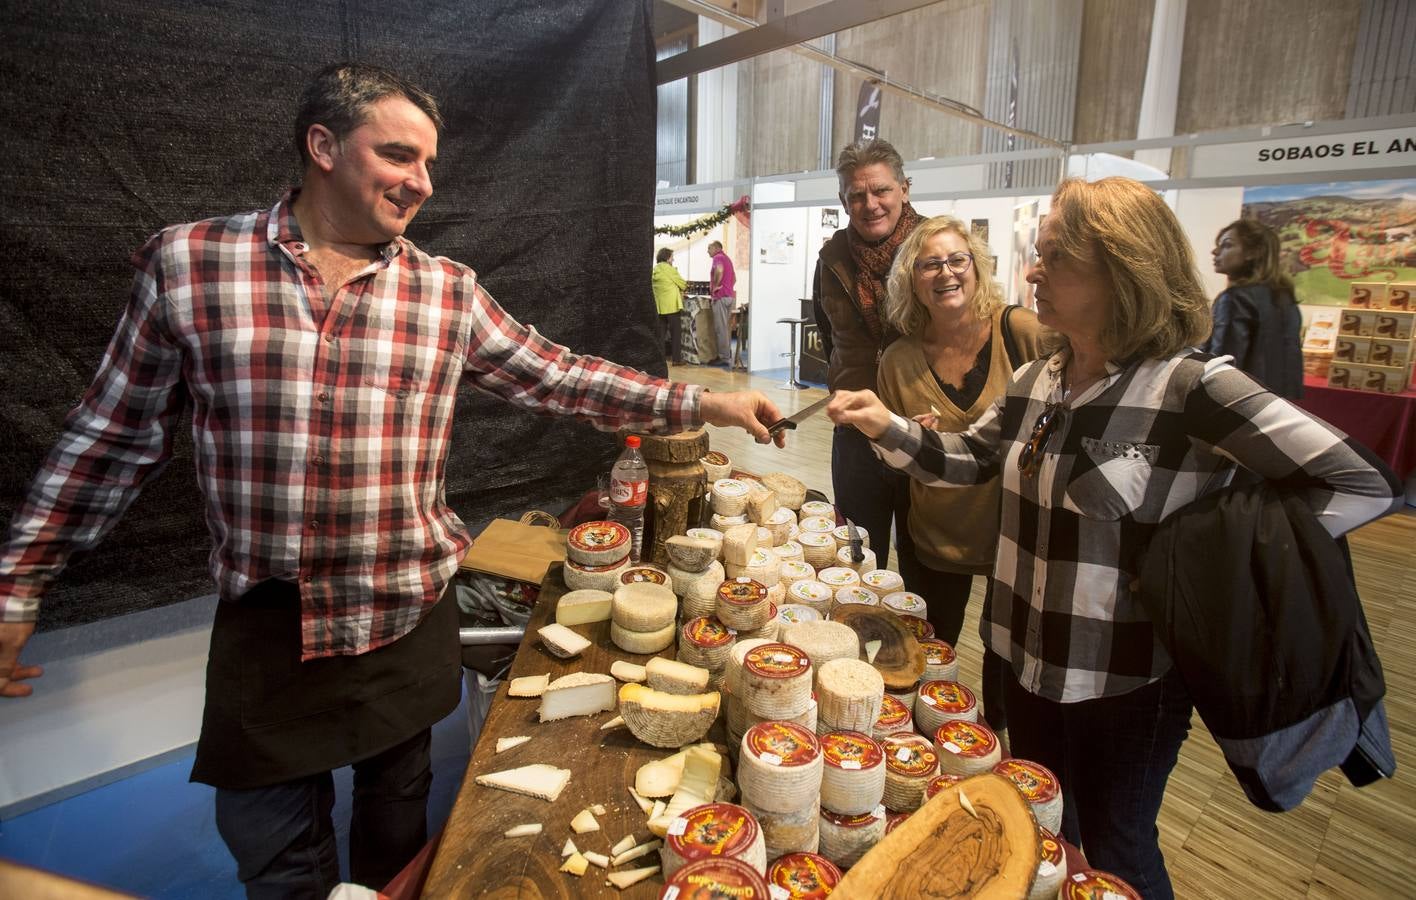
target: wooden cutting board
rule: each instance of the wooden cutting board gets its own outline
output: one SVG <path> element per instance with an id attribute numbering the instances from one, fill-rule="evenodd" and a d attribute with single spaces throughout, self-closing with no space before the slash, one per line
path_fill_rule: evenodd
<path id="1" fill-rule="evenodd" d="M 861 858 L 838 885 L 835 894 L 845 898 L 880 898 L 884 900 L 950 900 L 966 898 L 981 900 L 1021 900 L 1027 896 L 1040 861 L 1038 828 L 1026 801 L 1010 781 L 992 773 L 969 778 L 941 791 Z M 969 798 L 967 807 L 959 798 L 960 790 Z"/>
<path id="2" fill-rule="evenodd" d="M 887 691 L 896 692 L 912 689 L 924 672 L 926 662 L 924 652 L 918 641 L 896 613 L 887 609 L 856 604 L 838 606 L 832 613 L 831 618 L 852 628 L 858 636 L 863 654 L 869 641 L 880 641 L 880 648 L 872 663 L 883 677 Z"/>

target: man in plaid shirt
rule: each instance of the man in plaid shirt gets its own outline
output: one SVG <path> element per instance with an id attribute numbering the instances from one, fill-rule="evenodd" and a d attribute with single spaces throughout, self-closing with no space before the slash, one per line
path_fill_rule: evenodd
<path id="1" fill-rule="evenodd" d="M 763 442 L 778 410 L 759 392 L 713 394 L 569 351 L 508 316 L 464 265 L 426 254 L 401 236 L 429 195 L 441 120 L 434 98 L 390 71 L 347 64 L 326 69 L 306 88 L 294 136 L 305 167 L 304 183 L 267 210 L 167 228 L 136 253 L 133 294 L 97 374 L 32 485 L 0 553 L 0 696 L 26 696 L 39 669 L 18 661 L 37 614 L 39 598 L 74 552 L 94 547 L 170 455 L 172 431 L 184 407 L 192 409 L 197 471 L 214 546 L 210 564 L 222 600 L 214 623 L 202 731 L 192 778 L 217 787 L 217 821 L 251 896 L 325 896 L 340 878 L 331 821 L 333 767 L 356 766 L 350 863 L 355 880 L 380 888 L 425 844 L 430 725 L 454 709 L 461 694 L 455 604 L 438 602 L 471 538 L 443 498 L 444 467 L 457 386 L 462 379 L 519 407 L 578 418 L 603 429 L 678 430 L 702 423 L 742 426 Z"/>

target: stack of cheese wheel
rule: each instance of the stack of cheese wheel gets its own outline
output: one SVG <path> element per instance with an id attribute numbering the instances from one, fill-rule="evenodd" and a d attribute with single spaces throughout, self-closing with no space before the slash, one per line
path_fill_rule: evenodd
<path id="1" fill-rule="evenodd" d="M 798 479 L 785 473 L 773 472 L 762 475 L 762 482 L 764 486 L 776 494 L 781 507 L 794 511 L 800 508 L 805 501 L 806 485 Z"/>
<path id="2" fill-rule="evenodd" d="M 713 481 L 711 489 L 711 500 L 713 512 L 725 516 L 745 515 L 750 487 L 744 481 L 732 478 L 724 478 Z"/>
<path id="3" fill-rule="evenodd" d="M 958 662 L 956 653 L 949 643 L 936 638 L 931 638 L 919 641 L 925 656 L 925 669 L 922 677 L 922 681 L 956 681 L 958 676 Z"/>
<path id="4" fill-rule="evenodd" d="M 880 673 L 870 664 L 859 659 L 839 658 L 828 661 L 817 672 L 816 681 L 819 709 L 819 727 L 821 731 L 870 732 L 879 716 L 884 692 L 884 682 Z"/>
<path id="5" fill-rule="evenodd" d="M 881 597 L 904 589 L 903 578 L 898 573 L 888 569 L 873 569 L 860 573 L 861 585 Z"/>
<path id="6" fill-rule="evenodd" d="M 851 540 L 851 526 L 847 525 L 842 525 L 834 528 L 832 531 L 833 536 L 839 545 L 844 546 L 848 546 Z M 865 529 L 857 526 L 855 530 L 860 540 L 863 549 L 869 549 L 871 545 L 869 532 Z"/>
<path id="7" fill-rule="evenodd" d="M 670 565 L 669 570 L 675 591 L 682 599 L 682 614 L 685 619 L 716 615 L 718 590 L 726 578 L 722 564 L 715 559 L 707 570 L 699 573 L 683 573 Z"/>
<path id="8" fill-rule="evenodd" d="M 766 898 L 770 896 L 765 876 L 749 865 L 739 860 L 710 857 L 687 864 L 669 877 L 659 895 L 660 900 L 714 900 L 725 897 Z"/>
<path id="9" fill-rule="evenodd" d="M 751 649 L 774 642 L 763 639 L 753 639 L 749 638 L 735 642 L 729 655 L 729 660 L 721 679 L 722 702 L 725 712 L 725 719 L 731 753 L 736 754 L 742 738 L 748 728 L 757 722 L 749 715 L 746 705 L 741 696 L 741 671 L 745 656 Z"/>
<path id="10" fill-rule="evenodd" d="M 772 862 L 768 868 L 767 879 L 771 898 L 785 900 L 823 900 L 834 891 L 844 876 L 839 868 L 824 856 L 807 852 L 796 852 L 783 855 Z"/>
<path id="11" fill-rule="evenodd" d="M 927 604 L 923 597 L 915 593 L 907 591 L 897 591 L 883 596 L 881 602 L 883 606 L 902 616 L 927 618 Z"/>
<path id="12" fill-rule="evenodd" d="M 715 617 L 698 617 L 689 620 L 679 629 L 678 660 L 711 671 L 714 682 L 721 679 L 735 640 L 735 634 Z"/>
<path id="13" fill-rule="evenodd" d="M 978 714 L 975 696 L 969 688 L 956 681 L 933 680 L 923 682 L 917 692 L 913 711 L 917 729 L 923 734 L 933 735 L 944 722 L 955 720 L 977 722 Z"/>
<path id="14" fill-rule="evenodd" d="M 834 519 L 826 516 L 804 516 L 798 519 L 798 525 L 802 533 L 819 533 L 831 535 L 835 527 Z M 833 536 L 833 544 L 836 541 Z"/>
<path id="15" fill-rule="evenodd" d="M 778 570 L 780 564 L 777 557 L 768 549 L 760 546 L 750 554 L 746 563 L 742 565 L 725 564 L 725 570 L 728 579 L 746 578 L 760 583 L 766 586 L 775 586 L 779 580 Z"/>
<path id="16" fill-rule="evenodd" d="M 612 642 L 622 650 L 635 654 L 656 653 L 673 644 L 678 605 L 677 598 L 668 586 L 645 581 L 624 584 L 617 588 L 612 598 L 610 635 Z"/>
<path id="17" fill-rule="evenodd" d="M 778 508 L 767 520 L 764 524 L 772 534 L 771 547 L 786 544 L 789 540 L 790 530 L 796 523 L 796 517 L 792 510 L 785 508 Z"/>
<path id="18" fill-rule="evenodd" d="M 801 544 L 794 540 L 786 539 L 771 548 L 771 551 L 780 563 L 795 562 L 801 565 L 807 565 L 804 560 L 804 553 Z M 811 575 L 806 577 L 814 577 L 814 567 L 807 566 L 811 569 Z"/>
<path id="19" fill-rule="evenodd" d="M 835 592 L 844 587 L 859 587 L 860 583 L 859 574 L 850 568 L 838 566 L 830 566 L 823 569 L 818 569 L 817 580 L 828 585 Z M 875 595 L 871 594 L 872 599 Z"/>
<path id="20" fill-rule="evenodd" d="M 591 589 L 613 592 L 618 585 L 619 575 L 630 566 L 629 554 L 630 540 L 628 528 L 619 523 L 604 521 L 591 521 L 572 528 L 567 536 L 567 558 L 563 572 L 568 587 L 572 590 Z"/>
<path id="21" fill-rule="evenodd" d="M 713 513 L 710 520 L 713 529 L 726 533 L 731 528 L 748 524 L 748 520 L 746 515 L 726 515 L 719 513 Z"/>
<path id="22" fill-rule="evenodd" d="M 994 772 L 1010 779 L 1028 802 L 1040 826 L 1055 833 L 1060 828 L 1063 810 L 1063 798 L 1057 778 L 1048 768 L 1038 763 L 1022 759 L 1013 758 L 999 761 L 993 768 Z"/>
<path id="23" fill-rule="evenodd" d="M 759 581 L 744 577 L 738 577 L 723 581 L 718 588 L 716 614 L 718 619 L 726 626 L 738 631 L 750 631 L 760 628 L 771 618 L 767 587 Z"/>
<path id="24" fill-rule="evenodd" d="M 918 734 L 895 734 L 884 736 L 880 741 L 886 756 L 886 780 L 883 798 L 887 809 L 900 812 L 912 812 L 924 803 L 926 787 L 939 771 L 937 751 L 929 740 Z"/>
<path id="25" fill-rule="evenodd" d="M 1067 866 L 1064 848 L 1054 832 L 1044 827 L 1039 827 L 1040 862 L 1033 884 L 1028 896 L 1028 900 L 1055 900 L 1067 874 Z"/>
<path id="26" fill-rule="evenodd" d="M 737 640 L 759 638 L 775 642 L 782 622 L 778 619 L 778 607 L 775 602 L 769 601 L 768 610 L 769 616 L 762 626 L 756 629 L 738 630 Z"/>
<path id="27" fill-rule="evenodd" d="M 821 735 L 820 740 L 824 762 L 821 792 L 821 804 L 824 809 L 838 814 L 859 815 L 873 810 L 883 800 L 886 772 L 884 751 L 879 742 L 864 733 L 856 731 L 829 731 Z"/>
<path id="28" fill-rule="evenodd" d="M 836 513 L 835 507 L 831 503 L 823 501 L 804 501 L 799 510 L 799 518 L 814 517 L 825 517 L 834 521 Z"/>
<path id="29" fill-rule="evenodd" d="M 858 562 L 853 560 L 851 547 L 848 543 L 844 545 L 838 541 L 838 548 L 836 554 L 836 565 L 852 569 L 857 575 L 876 570 L 877 566 L 877 559 L 874 551 L 863 547 L 861 551 L 862 559 Z"/>
<path id="30" fill-rule="evenodd" d="M 854 630 L 842 623 L 826 621 L 809 621 L 783 625 L 779 635 L 780 640 L 805 651 L 812 663 L 814 670 L 819 671 L 821 667 L 833 660 L 841 658 L 856 659 L 860 657 L 859 639 Z"/>
<path id="31" fill-rule="evenodd" d="M 779 608 L 777 616 L 779 623 L 787 624 L 805 621 L 820 621 L 822 617 L 818 611 L 808 606 L 801 604 L 787 604 Z"/>
<path id="32" fill-rule="evenodd" d="M 810 581 L 815 579 L 815 568 L 801 559 L 783 559 L 778 567 L 779 583 L 788 588 L 793 584 L 799 581 Z M 773 548 L 774 552 L 783 548 Z M 796 545 L 799 551 L 800 546 Z"/>
<path id="33" fill-rule="evenodd" d="M 822 809 L 820 816 L 820 828 L 819 852 L 842 869 L 847 869 L 854 865 L 887 834 L 887 812 L 882 805 L 873 810 L 862 814 L 841 814 Z"/>
<path id="34" fill-rule="evenodd" d="M 831 608 L 831 614 L 833 618 L 841 607 L 851 605 L 878 606 L 880 602 L 879 598 L 869 590 L 858 585 L 840 587 L 835 591 Z M 828 572 L 840 570 L 827 569 Z"/>
<path id="35" fill-rule="evenodd" d="M 830 613 L 834 596 L 834 590 L 828 585 L 813 579 L 804 579 L 792 582 L 787 588 L 787 602 L 806 606 L 815 610 L 824 617 Z"/>
<path id="36" fill-rule="evenodd" d="M 829 534 L 802 530 L 792 539 L 802 547 L 804 560 L 814 566 L 818 571 L 835 565 L 836 544 L 833 537 Z"/>
<path id="37" fill-rule="evenodd" d="M 1091 900 L 1099 897 L 1108 900 L 1142 900 L 1140 892 L 1118 876 L 1098 870 L 1085 870 L 1067 875 L 1057 895 L 1058 900 Z"/>
<path id="38" fill-rule="evenodd" d="M 715 802 L 693 807 L 671 822 L 660 852 L 664 876 L 669 879 L 682 867 L 697 860 L 717 857 L 740 860 L 758 872 L 765 874 L 767 861 L 763 835 L 756 818 L 744 807 L 729 803 Z"/>
<path id="39" fill-rule="evenodd" d="M 665 571 L 649 565 L 639 565 L 627 568 L 619 575 L 619 581 L 621 585 L 636 583 L 648 583 L 672 588 L 670 583 L 671 579 Z"/>
<path id="40" fill-rule="evenodd" d="M 925 798 L 927 802 L 944 789 L 955 786 L 965 780 L 964 776 L 948 773 L 941 773 L 933 778 L 926 787 Z"/>
<path id="41" fill-rule="evenodd" d="M 915 636 L 917 640 L 926 640 L 935 637 L 935 630 L 932 624 L 926 619 L 913 616 L 904 616 L 902 620 L 907 629 Z"/>
<path id="42" fill-rule="evenodd" d="M 718 451 L 711 451 L 699 460 L 704 467 L 707 483 L 712 484 L 719 480 L 729 478 L 732 468 L 730 458 Z"/>
<path id="43" fill-rule="evenodd" d="M 816 734 L 792 722 L 770 721 L 754 725 L 742 737 L 738 763 L 738 780 L 743 803 L 758 819 L 764 833 L 769 859 L 793 851 L 816 851 L 819 827 L 819 801 L 823 762 Z"/>
<path id="44" fill-rule="evenodd" d="M 807 711 L 812 698 L 813 672 L 810 658 L 800 648 L 784 643 L 769 643 L 754 647 L 744 656 L 741 670 L 738 676 L 740 695 L 749 712 L 766 720 L 790 720 L 802 715 Z"/>
<path id="45" fill-rule="evenodd" d="M 887 693 L 882 696 L 881 711 L 871 730 L 871 735 L 878 740 L 889 734 L 904 733 L 913 733 L 914 729 L 911 708 L 894 696 Z"/>
<path id="46" fill-rule="evenodd" d="M 943 723 L 934 733 L 934 743 L 939 755 L 940 772 L 969 776 L 990 772 L 1001 759 L 1001 745 L 993 730 L 981 723 L 955 720 Z"/>

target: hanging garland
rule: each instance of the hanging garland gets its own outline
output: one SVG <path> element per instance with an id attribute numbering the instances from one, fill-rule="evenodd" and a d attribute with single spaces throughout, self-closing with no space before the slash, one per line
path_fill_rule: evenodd
<path id="1" fill-rule="evenodd" d="M 743 196 L 736 201 L 723 207 L 718 211 L 681 225 L 667 225 L 654 228 L 654 235 L 668 235 L 676 237 L 687 237 L 708 231 L 727 220 L 732 215 L 747 212 L 750 208 L 749 197 Z"/>

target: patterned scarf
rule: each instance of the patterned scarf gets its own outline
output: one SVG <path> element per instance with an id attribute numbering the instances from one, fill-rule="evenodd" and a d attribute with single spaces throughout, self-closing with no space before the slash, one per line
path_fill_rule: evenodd
<path id="1" fill-rule="evenodd" d="M 874 244 L 868 243 L 852 228 L 847 227 L 849 248 L 856 267 L 855 287 L 863 318 L 872 335 L 879 341 L 884 337 L 878 307 L 886 298 L 886 280 L 896 253 L 900 245 L 924 218 L 905 201 L 895 228 L 889 236 Z"/>

